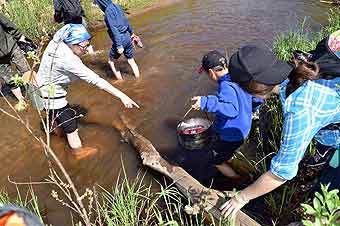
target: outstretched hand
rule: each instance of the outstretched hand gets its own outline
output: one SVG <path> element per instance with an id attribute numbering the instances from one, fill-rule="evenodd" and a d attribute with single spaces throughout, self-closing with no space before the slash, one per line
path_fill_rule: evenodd
<path id="1" fill-rule="evenodd" d="M 201 96 L 195 96 L 194 98 L 193 96 L 191 100 L 195 103 L 192 104 L 192 108 L 195 110 L 200 110 L 201 100 Z"/>
<path id="2" fill-rule="evenodd" d="M 125 96 L 121 98 L 122 103 L 123 103 L 126 108 L 134 108 L 132 107 L 140 108 L 139 105 L 130 98 L 127 96 Z"/>
<path id="3" fill-rule="evenodd" d="M 243 198 L 241 198 L 241 196 L 239 192 L 234 192 L 228 195 L 233 197 L 232 198 L 224 203 L 220 208 L 219 208 L 223 217 L 235 217 L 238 211 L 245 205 L 250 201 Z"/>

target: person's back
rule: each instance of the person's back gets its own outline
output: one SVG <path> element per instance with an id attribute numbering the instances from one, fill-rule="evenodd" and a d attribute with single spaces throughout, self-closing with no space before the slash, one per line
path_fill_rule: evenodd
<path id="1" fill-rule="evenodd" d="M 80 3 L 80 0 L 54 0 L 54 8 L 55 12 L 54 14 L 54 18 L 56 22 L 60 23 L 64 22 L 66 24 L 72 23 L 75 24 L 82 24 L 83 22 L 83 18 L 85 15 Z"/>
<path id="2" fill-rule="evenodd" d="M 127 19 L 123 10 L 120 6 L 114 3 L 110 0 L 96 0 L 96 2 L 100 8 L 105 14 L 104 19 L 108 29 L 108 33 L 113 43 L 109 54 L 109 58 L 108 62 L 114 74 L 118 80 L 122 80 L 122 76 L 120 71 L 116 69 L 115 61 L 119 59 L 122 54 L 124 54 L 128 61 L 128 62 L 131 67 L 136 78 L 139 78 L 140 74 L 139 69 L 134 59 L 134 47 L 132 41 L 133 38 L 137 37 L 133 32 L 133 30 Z"/>
<path id="3" fill-rule="evenodd" d="M 127 17 L 126 17 L 124 12 L 120 6 L 116 4 L 112 3 L 107 8 L 105 12 L 105 21 L 107 25 L 110 37 L 113 41 L 115 39 L 113 35 L 112 29 L 111 27 L 113 26 L 117 28 L 117 29 L 120 33 L 120 35 L 124 35 L 127 31 L 129 36 L 132 34 L 132 30 L 128 21 Z"/>
<path id="4" fill-rule="evenodd" d="M 327 144 L 327 146 L 338 146 L 340 143 L 340 134 L 339 129 L 327 129 L 327 125 L 340 123 L 340 90 L 337 85 L 340 84 L 340 77 L 329 80 L 322 79 L 311 81 L 307 81 L 286 98 L 285 90 L 288 80 L 281 85 L 280 95 L 283 106 L 284 113 L 287 117 L 291 114 L 298 115 L 303 115 L 308 114 L 308 118 L 313 119 L 309 122 L 306 122 L 311 129 L 308 134 L 311 138 L 315 137 L 320 143 Z M 305 138 L 307 142 L 309 139 Z"/>
<path id="5" fill-rule="evenodd" d="M 1 13 L 0 14 L 0 58 L 9 54 L 13 48 L 16 44 L 17 40 L 19 40 L 22 35 L 11 21 Z"/>
<path id="6" fill-rule="evenodd" d="M 234 109 L 232 109 L 233 114 L 229 108 L 224 108 L 223 105 L 217 105 L 217 109 L 212 103 L 211 106 L 206 105 L 206 109 L 212 111 L 215 107 L 216 116 L 214 122 L 214 126 L 215 130 L 224 140 L 229 141 L 242 141 L 246 139 L 250 131 L 252 122 L 252 114 L 255 108 L 263 102 L 259 99 L 254 97 L 245 91 L 236 84 L 232 82 L 229 74 L 227 74 L 218 81 L 219 85 L 217 98 L 218 97 L 219 101 L 227 103 L 232 100 L 234 104 Z"/>

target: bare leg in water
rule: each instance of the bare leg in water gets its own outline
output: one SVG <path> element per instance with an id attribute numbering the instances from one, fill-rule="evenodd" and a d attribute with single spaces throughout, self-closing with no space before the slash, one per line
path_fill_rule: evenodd
<path id="1" fill-rule="evenodd" d="M 123 79 L 120 71 L 118 70 L 117 69 L 115 65 L 115 61 L 114 63 L 115 60 L 111 58 L 108 59 L 109 66 L 110 64 L 111 69 L 113 72 L 117 80 L 121 80 Z"/>
<path id="2" fill-rule="evenodd" d="M 96 148 L 88 147 L 83 147 L 82 144 L 81 140 L 78 133 L 78 129 L 74 131 L 74 132 L 66 134 L 69 145 L 71 148 L 73 153 L 77 159 L 81 159 L 88 156 L 93 154 L 97 152 L 97 150 Z"/>
<path id="3" fill-rule="evenodd" d="M 132 59 L 128 59 L 128 62 L 132 69 L 134 74 L 137 79 L 140 77 L 140 74 L 138 66 L 135 61 L 134 58 L 130 58 Z"/>

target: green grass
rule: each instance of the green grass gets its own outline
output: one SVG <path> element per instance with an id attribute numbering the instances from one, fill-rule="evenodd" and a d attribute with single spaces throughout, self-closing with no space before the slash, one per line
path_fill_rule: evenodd
<path id="1" fill-rule="evenodd" d="M 27 36 L 34 39 L 38 39 L 42 36 L 53 33 L 58 27 L 53 21 L 53 8 L 52 1 L 48 0 L 11 0 L 2 10 L 20 30 Z"/>
<path id="2" fill-rule="evenodd" d="M 32 187 L 30 187 L 25 196 L 22 196 L 17 187 L 17 196 L 14 198 L 9 197 L 8 193 L 4 191 L 0 191 L 0 205 L 12 204 L 29 210 L 33 213 L 39 218 L 42 223 L 43 221 L 42 216 L 42 212 L 38 203 L 38 198 L 35 194 Z"/>
<path id="3" fill-rule="evenodd" d="M 130 11 L 135 9 L 139 9 L 144 7 L 149 6 L 157 1 L 158 0 L 114 0 L 113 2 L 117 3 L 118 4 L 124 9 Z"/>
<path id="4" fill-rule="evenodd" d="M 54 23 L 53 16 L 54 12 L 52 0 L 11 0 L 5 5 L 7 6 L 1 8 L 0 11 L 8 16 L 11 20 L 19 29 L 23 33 L 27 36 L 34 40 L 39 41 L 42 36 L 51 35 L 59 28 L 63 25 Z M 103 14 L 99 8 L 92 5 L 93 0 L 81 0 L 81 3 L 84 9 L 87 20 L 90 23 L 94 21 L 103 20 Z M 152 4 L 157 0 L 119 0 L 115 2 L 122 6 L 122 8 L 129 11 L 142 8 Z"/>
<path id="5" fill-rule="evenodd" d="M 316 32 L 312 33 L 308 33 L 305 28 L 307 23 L 304 21 L 301 26 L 300 30 L 296 31 L 289 31 L 288 33 L 279 35 L 276 38 L 273 45 L 273 49 L 276 53 L 279 58 L 286 61 L 290 59 L 292 55 L 293 50 L 300 50 L 307 51 L 311 50 L 315 48 L 318 42 L 328 35 L 340 29 L 340 8 L 332 8 L 328 14 L 328 24 L 321 29 L 321 31 Z"/>
<path id="6" fill-rule="evenodd" d="M 160 188 L 155 192 L 151 183 L 147 187 L 143 181 L 144 177 L 139 176 L 131 182 L 127 179 L 126 175 L 124 175 L 123 179 L 118 181 L 115 187 L 110 191 L 103 189 L 100 193 L 101 200 L 100 209 L 100 217 L 103 221 L 105 225 L 110 226 L 120 225 L 131 226 L 139 225 L 140 226 L 192 226 L 215 226 L 219 225 L 224 226 L 228 226 L 229 223 L 220 221 L 221 224 L 211 223 L 206 223 L 206 217 L 201 213 L 194 215 L 187 215 L 184 210 L 187 204 L 190 204 L 190 200 L 186 201 L 186 198 L 173 186 L 164 186 L 158 183 Z"/>

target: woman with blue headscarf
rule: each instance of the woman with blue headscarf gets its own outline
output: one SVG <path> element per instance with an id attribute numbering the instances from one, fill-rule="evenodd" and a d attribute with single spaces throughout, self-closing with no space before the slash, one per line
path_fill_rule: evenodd
<path id="1" fill-rule="evenodd" d="M 57 32 L 49 43 L 43 55 L 37 77 L 37 84 L 40 88 L 42 98 L 44 103 L 44 107 L 49 113 L 49 119 L 53 122 L 51 132 L 56 127 L 60 126 L 65 133 L 72 152 L 76 157 L 81 158 L 87 156 L 96 152 L 96 149 L 88 147 L 82 147 L 82 143 L 78 134 L 78 129 L 75 111 L 70 108 L 66 99 L 67 93 L 67 87 L 69 83 L 80 79 L 99 88 L 104 90 L 114 96 L 119 98 L 127 108 L 139 107 L 136 103 L 125 94 L 119 90 L 115 88 L 108 82 L 100 77 L 94 72 L 82 63 L 80 56 L 86 53 L 89 46 L 91 36 L 83 25 L 79 24 L 67 24 Z"/>

